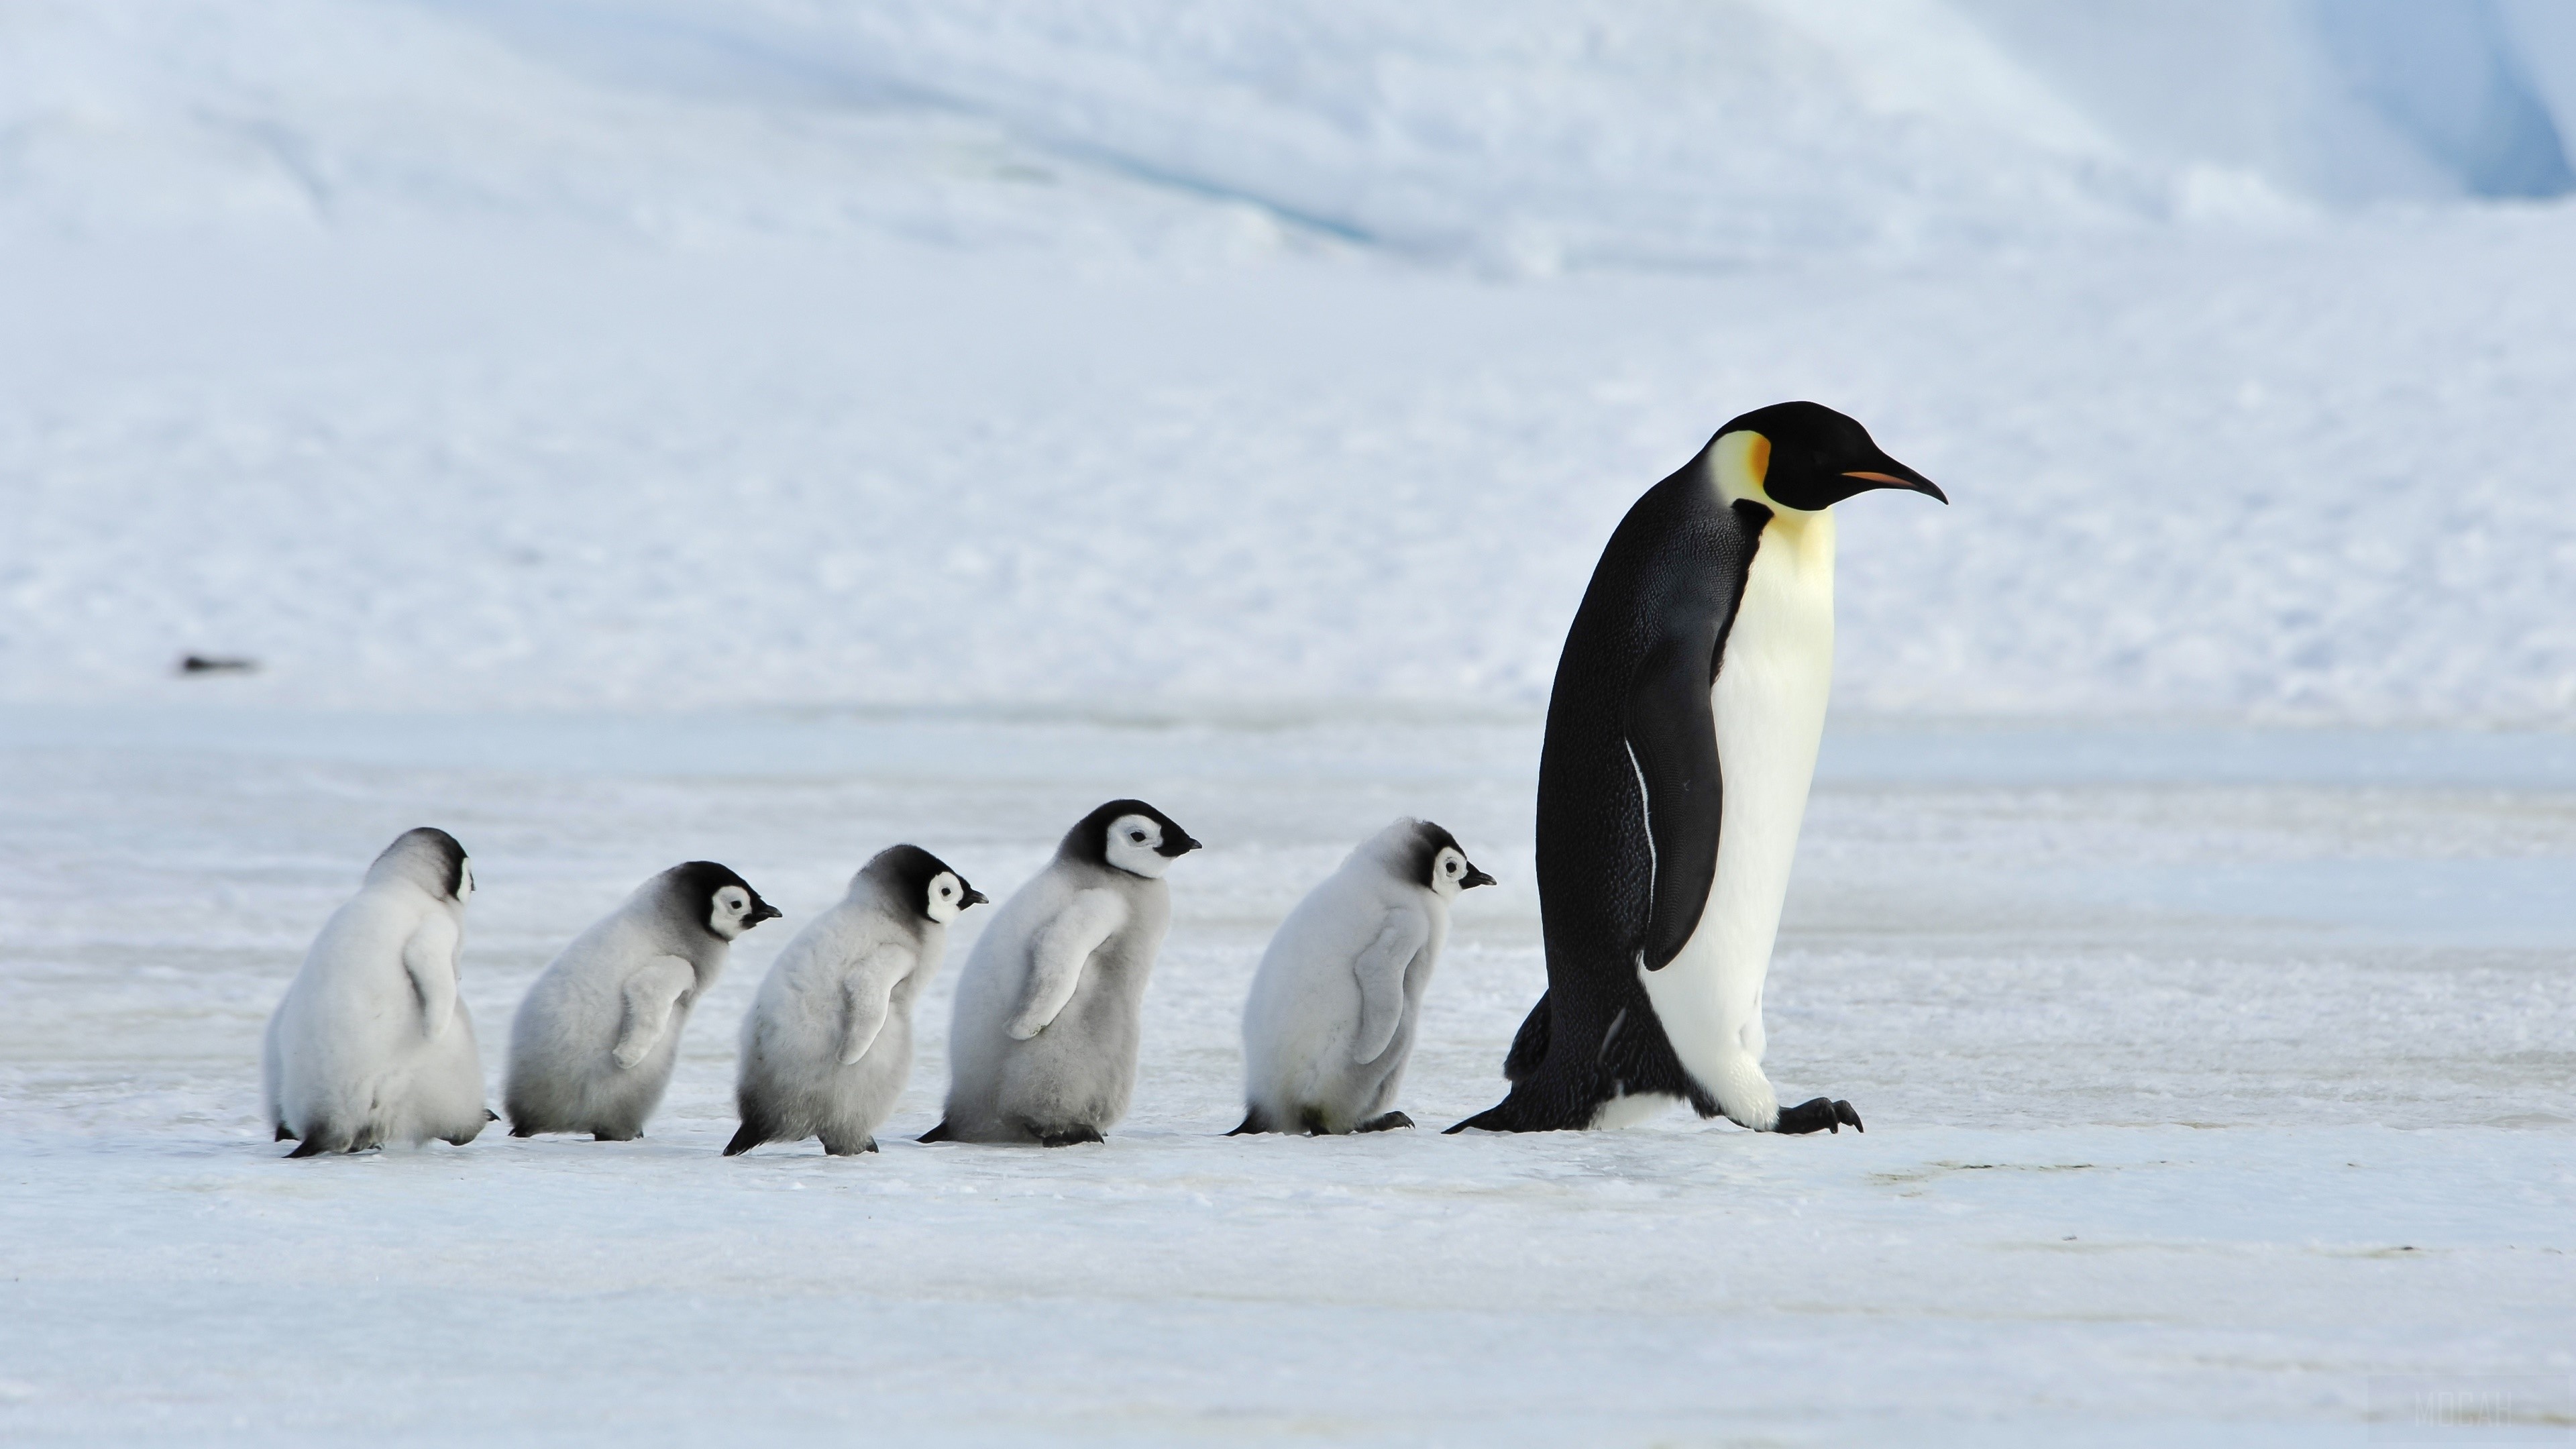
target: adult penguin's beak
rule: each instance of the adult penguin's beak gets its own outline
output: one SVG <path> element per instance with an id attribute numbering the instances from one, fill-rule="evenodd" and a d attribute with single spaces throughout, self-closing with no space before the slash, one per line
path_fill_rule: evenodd
<path id="1" fill-rule="evenodd" d="M 1842 471 L 1841 477 L 1862 482 L 1871 488 L 1905 489 L 1925 494 L 1947 505 L 1948 501 L 1944 492 L 1930 480 L 1909 467 L 1880 452 L 1861 468 Z"/>

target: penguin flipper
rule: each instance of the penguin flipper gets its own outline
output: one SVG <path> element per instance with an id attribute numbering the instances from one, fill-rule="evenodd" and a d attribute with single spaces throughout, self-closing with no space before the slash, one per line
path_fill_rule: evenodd
<path id="1" fill-rule="evenodd" d="M 1654 878 L 1650 911 L 1637 947 L 1647 970 L 1659 970 L 1677 956 L 1697 927 L 1715 876 L 1722 816 L 1722 780 L 1712 701 L 1714 645 L 1677 634 L 1661 642 L 1641 666 L 1626 702 L 1623 730 L 1653 852 Z M 1722 642 L 1730 613 L 1716 636 Z"/>
<path id="2" fill-rule="evenodd" d="M 1224 1135 L 1229 1136 L 1266 1133 L 1272 1130 L 1258 1107 L 1248 1107 L 1246 1115 L 1241 1124 Z"/>
<path id="3" fill-rule="evenodd" d="M 1429 920 L 1418 910 L 1407 907 L 1389 911 L 1375 940 L 1351 963 L 1361 1000 L 1361 1014 L 1350 1055 L 1353 1063 L 1368 1064 L 1383 1056 L 1401 1028 L 1406 1004 L 1405 980 L 1415 959 L 1429 938 Z"/>

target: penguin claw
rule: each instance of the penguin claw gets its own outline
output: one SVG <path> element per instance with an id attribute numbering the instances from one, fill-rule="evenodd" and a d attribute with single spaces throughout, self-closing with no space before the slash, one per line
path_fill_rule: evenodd
<path id="1" fill-rule="evenodd" d="M 1359 1126 L 1356 1130 L 1360 1132 L 1378 1132 L 1399 1129 L 1413 1129 L 1416 1124 L 1408 1115 L 1400 1111 L 1390 1111 Z"/>
<path id="2" fill-rule="evenodd" d="M 1818 1097 L 1796 1106 L 1781 1109 L 1774 1131 L 1781 1134 L 1801 1135 L 1823 1130 L 1839 1135 L 1841 1125 L 1850 1125 L 1857 1131 L 1865 1132 L 1861 1119 L 1848 1101 Z"/>

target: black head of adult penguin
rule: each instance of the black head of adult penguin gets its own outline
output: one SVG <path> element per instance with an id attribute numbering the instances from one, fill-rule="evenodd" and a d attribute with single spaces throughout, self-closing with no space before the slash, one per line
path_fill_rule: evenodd
<path id="1" fill-rule="evenodd" d="M 1716 437 L 1745 432 L 1756 440 L 1745 463 L 1766 502 L 1802 512 L 1818 512 L 1866 490 L 1895 488 L 1920 492 L 1947 504 L 1946 495 L 1932 481 L 1882 451 L 1859 421 L 1809 400 L 1770 405 L 1739 416 L 1721 427 Z"/>

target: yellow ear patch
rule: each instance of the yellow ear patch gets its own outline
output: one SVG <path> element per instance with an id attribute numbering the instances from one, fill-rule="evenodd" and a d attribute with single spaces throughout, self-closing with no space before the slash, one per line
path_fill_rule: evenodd
<path id="1" fill-rule="evenodd" d="M 1771 505 L 1763 485 L 1772 452 L 1772 445 L 1766 437 L 1747 428 L 1720 435 L 1714 442 L 1710 464 L 1716 491 L 1727 504 L 1750 501 Z"/>

